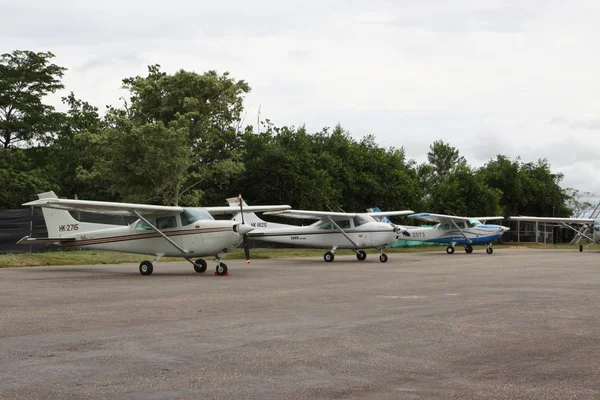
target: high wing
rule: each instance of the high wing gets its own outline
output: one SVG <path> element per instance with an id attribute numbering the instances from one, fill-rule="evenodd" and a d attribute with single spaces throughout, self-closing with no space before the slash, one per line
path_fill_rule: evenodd
<path id="1" fill-rule="evenodd" d="M 288 210 L 292 207 L 288 205 L 277 205 L 255 206 L 251 206 L 243 205 L 243 213 L 250 212 L 274 212 L 272 213 Z M 240 213 L 240 206 L 223 206 L 221 207 L 201 207 L 213 215 L 228 215 Z"/>
<path id="2" fill-rule="evenodd" d="M 145 215 L 175 215 L 182 212 L 184 208 L 177 206 L 164 206 L 141 204 L 97 201 L 66 199 L 61 199 L 57 198 L 54 192 L 48 192 L 39 195 L 40 199 L 23 204 L 23 206 L 32 206 L 65 210 L 70 211 L 91 212 L 104 214 L 133 216 L 138 214 Z"/>
<path id="3" fill-rule="evenodd" d="M 486 223 L 487 221 L 494 220 L 502 220 L 506 219 L 502 216 L 493 216 L 489 217 L 489 216 L 487 217 L 476 217 L 470 218 Z"/>
<path id="4" fill-rule="evenodd" d="M 410 215 L 414 213 L 414 211 L 410 210 L 405 210 L 401 211 L 390 211 L 370 212 L 366 214 L 372 217 L 385 216 L 389 217 L 390 216 L 405 216 Z"/>
<path id="5" fill-rule="evenodd" d="M 493 220 L 501 220 L 505 218 L 500 216 L 490 217 L 482 217 L 478 218 L 462 217 L 450 215 L 437 214 L 425 213 L 411 214 L 407 217 L 434 223 L 446 223 L 464 221 L 469 221 L 475 219 L 482 221 Z"/>
<path id="6" fill-rule="evenodd" d="M 354 213 L 333 212 L 321 211 L 295 210 L 289 209 L 289 210 L 269 212 L 265 212 L 265 215 L 270 215 L 290 218 L 303 219 L 313 219 L 317 220 L 330 218 L 334 220 L 342 220 L 351 218 L 355 217 L 360 214 Z M 244 206 L 244 212 L 246 209 Z"/>
<path id="7" fill-rule="evenodd" d="M 278 212 L 266 212 L 265 215 L 270 215 L 300 219 L 313 219 L 317 220 L 330 218 L 334 220 L 343 220 L 355 217 L 361 215 L 368 215 L 373 217 L 380 216 L 393 216 L 408 215 L 414 212 L 410 210 L 381 212 L 363 213 L 354 213 L 336 212 L 320 211 L 298 210 L 290 210 L 292 209 Z M 246 211 L 246 207 L 244 207 L 244 211 Z"/>
<path id="8" fill-rule="evenodd" d="M 586 224 L 590 224 L 594 222 L 594 219 L 586 218 L 571 218 L 549 217 L 540 217 L 518 216 L 512 216 L 508 219 L 515 221 L 541 222 L 554 223 L 579 224 L 585 225 Z"/>

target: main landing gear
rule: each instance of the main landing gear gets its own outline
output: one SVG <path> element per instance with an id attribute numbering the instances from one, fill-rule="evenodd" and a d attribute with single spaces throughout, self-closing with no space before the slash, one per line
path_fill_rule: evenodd
<path id="1" fill-rule="evenodd" d="M 448 246 L 446 249 L 447 254 L 452 254 L 456 251 L 455 250 L 454 246 Z"/>
<path id="2" fill-rule="evenodd" d="M 204 273 L 207 269 L 207 264 L 205 260 L 201 259 L 197 259 L 193 264 L 193 267 L 196 273 Z"/>
<path id="3" fill-rule="evenodd" d="M 153 272 L 153 265 L 151 261 L 145 260 L 140 263 L 139 268 L 141 275 L 151 275 Z"/>
<path id="4" fill-rule="evenodd" d="M 471 254 L 473 251 L 473 247 L 470 245 L 465 245 L 464 247 L 465 251 L 467 254 Z"/>
<path id="5" fill-rule="evenodd" d="M 333 262 L 335 258 L 335 257 L 334 253 L 337 248 L 338 247 L 334 247 L 331 251 L 327 251 L 324 255 L 323 257 L 325 262 Z M 363 250 L 360 250 L 356 251 L 356 256 L 359 261 L 364 261 L 367 257 L 367 253 Z M 379 260 L 383 263 L 387 262 L 388 260 L 388 256 L 382 251 L 381 255 L 379 256 Z"/>
<path id="6" fill-rule="evenodd" d="M 356 256 L 359 261 L 364 261 L 367 257 L 367 256 L 366 252 L 362 250 L 358 250 L 356 253 Z"/>

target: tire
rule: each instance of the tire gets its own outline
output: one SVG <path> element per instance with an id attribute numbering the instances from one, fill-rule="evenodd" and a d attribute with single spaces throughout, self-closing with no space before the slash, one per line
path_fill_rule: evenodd
<path id="1" fill-rule="evenodd" d="M 582 252 L 583 252 L 583 245 L 579 245 L 579 251 Z"/>
<path id="2" fill-rule="evenodd" d="M 367 255 L 365 251 L 361 250 L 358 250 L 356 254 L 358 260 L 360 261 L 364 261 L 367 257 Z"/>
<path id="3" fill-rule="evenodd" d="M 488 254 L 492 254 L 493 253 L 493 249 L 492 247 L 488 247 L 486 250 L 487 255 Z"/>
<path id="4" fill-rule="evenodd" d="M 221 262 L 217 265 L 216 269 L 216 273 L 220 276 L 223 276 L 227 274 L 228 270 L 227 265 Z"/>
<path id="5" fill-rule="evenodd" d="M 454 247 L 450 246 L 449 245 L 446 249 L 447 254 L 453 254 L 455 251 Z"/>
<path id="6" fill-rule="evenodd" d="M 335 257 L 334 255 L 335 254 L 330 251 L 329 251 L 324 254 L 324 258 L 325 262 L 333 262 Z"/>
<path id="7" fill-rule="evenodd" d="M 151 275 L 153 272 L 153 264 L 149 261 L 145 260 L 140 263 L 139 270 L 142 276 L 143 275 Z"/>
<path id="8" fill-rule="evenodd" d="M 465 247 L 465 251 L 467 254 L 471 254 L 473 251 L 473 247 L 470 245 L 466 245 Z"/>
<path id="9" fill-rule="evenodd" d="M 200 273 L 204 273 L 207 269 L 207 264 L 205 260 L 201 259 L 197 259 L 194 264 L 194 268 L 195 272 Z"/>
<path id="10" fill-rule="evenodd" d="M 384 253 L 382 253 L 379 257 L 380 262 L 385 263 L 388 261 L 388 256 Z"/>

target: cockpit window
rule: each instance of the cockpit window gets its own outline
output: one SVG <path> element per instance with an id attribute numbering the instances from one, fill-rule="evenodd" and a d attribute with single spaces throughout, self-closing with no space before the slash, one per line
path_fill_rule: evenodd
<path id="1" fill-rule="evenodd" d="M 594 229 L 596 232 L 600 232 L 600 225 L 595 225 Z"/>
<path id="2" fill-rule="evenodd" d="M 138 220 L 138 222 L 135 227 L 136 230 L 150 230 L 152 229 L 150 225 L 148 225 L 145 221 L 141 220 Z M 156 226 L 156 224 L 154 218 L 146 218 L 152 225 Z"/>
<path id="3" fill-rule="evenodd" d="M 209 212 L 202 208 L 184 208 L 184 211 L 180 215 L 182 226 L 186 226 L 194 223 L 199 220 L 215 220 Z"/>
<path id="4" fill-rule="evenodd" d="M 377 221 L 373 218 L 367 215 L 357 215 L 357 216 L 353 218 L 355 227 L 365 224 L 369 222 L 375 222 Z"/>

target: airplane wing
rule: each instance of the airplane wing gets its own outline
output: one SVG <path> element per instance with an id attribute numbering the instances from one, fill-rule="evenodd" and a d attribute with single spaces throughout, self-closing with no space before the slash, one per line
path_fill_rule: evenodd
<path id="1" fill-rule="evenodd" d="M 303 219 L 313 219 L 317 220 L 330 218 L 334 220 L 342 220 L 355 217 L 360 214 L 356 213 L 332 212 L 324 211 L 295 210 L 290 209 L 290 210 L 279 211 L 273 212 L 266 212 L 265 215 L 270 215 L 290 218 Z"/>
<path id="2" fill-rule="evenodd" d="M 414 214 L 408 216 L 408 217 L 428 222 L 435 223 L 449 223 L 453 221 L 455 222 L 462 221 L 468 221 L 473 218 L 455 216 L 451 215 L 436 214 L 426 213 L 418 213 Z"/>
<path id="3" fill-rule="evenodd" d="M 54 197 L 42 197 L 40 199 L 23 204 L 23 206 L 30 206 L 59 209 L 70 211 L 90 212 L 97 213 L 115 215 L 128 215 L 126 216 L 136 215 L 136 212 L 143 215 L 175 215 L 182 212 L 184 208 L 177 206 L 164 206 L 141 204 L 96 201 L 65 199 L 61 199 Z"/>
<path id="4" fill-rule="evenodd" d="M 540 217 L 518 216 L 512 216 L 508 218 L 513 221 L 543 222 L 552 223 L 556 223 L 579 224 L 583 225 L 592 223 L 596 220 L 588 218 L 571 218 L 549 217 Z"/>
<path id="5" fill-rule="evenodd" d="M 251 206 L 243 205 L 243 213 L 250 212 L 278 212 L 288 210 L 292 207 L 288 205 L 277 205 L 255 206 Z M 223 206 L 221 207 L 202 207 L 206 210 L 212 215 L 228 215 L 240 213 L 240 206 Z"/>
<path id="6" fill-rule="evenodd" d="M 487 221 L 494 220 L 502 220 L 506 219 L 502 216 L 493 216 L 489 217 L 474 217 L 469 219 L 473 219 L 486 223 Z"/>
<path id="7" fill-rule="evenodd" d="M 393 216 L 405 216 L 410 215 L 414 213 L 414 211 L 410 210 L 404 210 L 402 211 L 387 211 L 371 212 L 367 213 L 369 216 L 374 217 L 379 217 L 388 216 L 386 217 Z"/>

